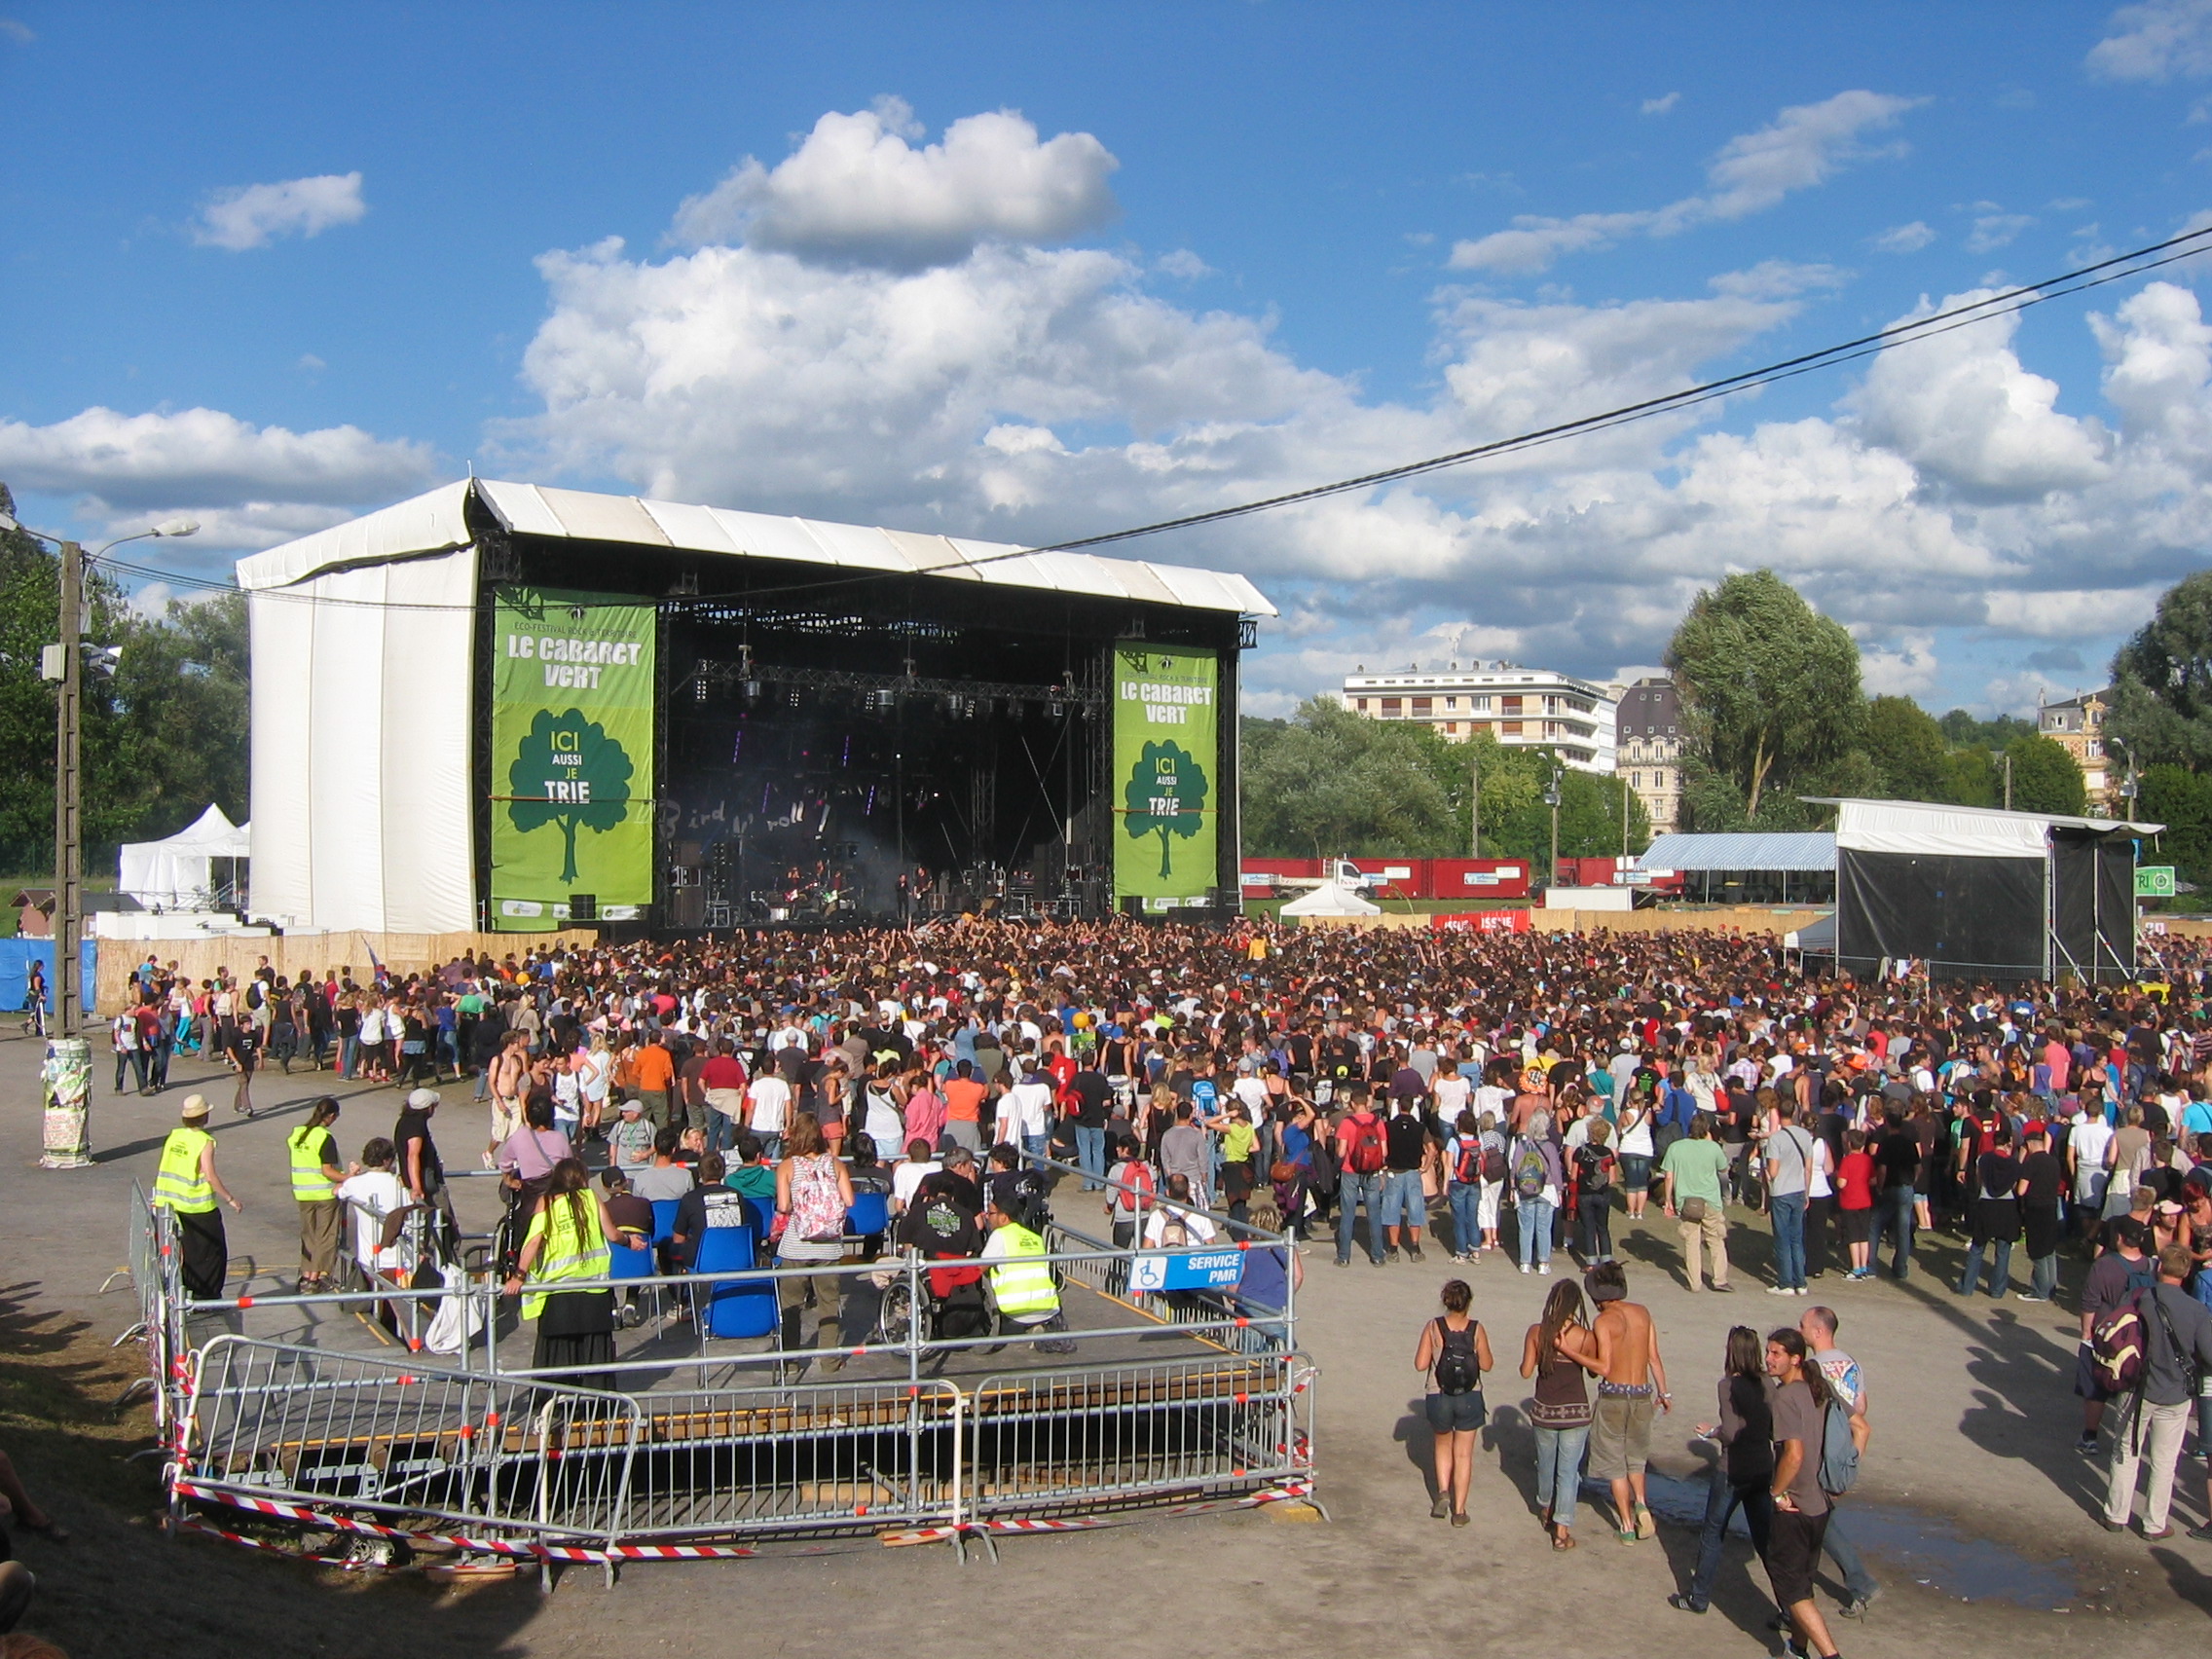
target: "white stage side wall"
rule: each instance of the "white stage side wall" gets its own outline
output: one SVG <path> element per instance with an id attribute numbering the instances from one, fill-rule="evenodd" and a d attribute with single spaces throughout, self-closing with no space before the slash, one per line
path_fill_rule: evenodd
<path id="1" fill-rule="evenodd" d="M 469 770 L 476 555 L 469 546 L 449 554 L 327 573 L 290 586 L 248 593 L 252 649 L 252 911 L 293 928 L 447 934 L 475 926 Z"/>

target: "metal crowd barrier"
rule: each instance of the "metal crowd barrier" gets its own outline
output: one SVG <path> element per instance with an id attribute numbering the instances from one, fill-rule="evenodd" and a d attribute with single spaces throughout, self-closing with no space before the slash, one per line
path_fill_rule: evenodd
<path id="1" fill-rule="evenodd" d="M 1131 1262 L 1162 1252 L 1122 1251 L 1054 1226 L 1047 1246 L 1063 1285 L 1092 1288 L 1130 1313 L 1098 1325 L 938 1340 L 914 1317 L 893 1341 L 881 1330 L 841 1329 L 835 1350 L 719 1352 L 635 1354 L 587 1368 L 609 1387 L 502 1361 L 498 1287 L 488 1272 L 469 1273 L 454 1292 L 383 1282 L 341 1291 L 188 1300 L 169 1218 L 133 1190 L 129 1264 L 160 1398 L 172 1521 L 266 1548 L 285 1546 L 188 1518 L 187 1505 L 218 1505 L 292 1534 L 325 1530 L 373 1547 L 382 1563 L 455 1551 L 556 1565 L 663 1559 L 752 1556 L 780 1541 L 988 1542 L 994 1533 L 1089 1526 L 1120 1513 L 1310 1497 L 1312 1367 L 1296 1351 L 1291 1309 L 1243 1309 L 1233 1295 L 1129 1292 Z M 486 1311 L 481 1337 L 454 1356 L 314 1346 L 354 1328 L 350 1319 L 269 1337 L 243 1327 L 398 1305 L 411 1340 L 436 1298 L 466 1297 Z M 887 1278 L 922 1309 L 927 1263 L 908 1255 L 866 1263 L 564 1283 L 563 1289 L 662 1290 L 698 1299 L 715 1283 L 773 1281 L 803 1273 Z M 1079 1357 L 977 1377 L 924 1377 L 924 1367 L 1042 1339 L 1078 1345 Z M 1164 1324 L 1219 1351 L 1163 1358 L 1083 1360 L 1081 1348 L 1160 1336 Z M 823 1360 L 889 1360 L 895 1375 L 831 1381 L 801 1368 Z"/>

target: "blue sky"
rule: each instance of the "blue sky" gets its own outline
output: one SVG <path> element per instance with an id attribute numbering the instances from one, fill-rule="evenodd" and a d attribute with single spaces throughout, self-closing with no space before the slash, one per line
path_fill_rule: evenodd
<path id="1" fill-rule="evenodd" d="M 1025 541 L 1088 534 L 1344 475 L 1589 412 L 1863 331 L 1934 303 L 2175 233 L 2212 203 L 2212 6 L 1519 7 L 114 7 L 0 3 L 11 152 L 0 176 L 0 470 L 37 523 L 107 536 L 187 509 L 207 531 L 160 554 L 196 572 L 463 470 Z M 1356 665 L 1505 655 L 1598 676 L 1655 662 L 1688 596 L 1731 570 L 1771 562 L 1861 637 L 1873 684 L 1986 711 L 2090 683 L 2164 585 L 2202 564 L 2212 472 L 2212 351 L 2188 266 L 1684 420 L 1649 423 L 1500 468 L 1129 547 L 1137 555 L 1243 569 L 1285 608 L 1249 671 L 1255 708 L 1278 713 Z"/>

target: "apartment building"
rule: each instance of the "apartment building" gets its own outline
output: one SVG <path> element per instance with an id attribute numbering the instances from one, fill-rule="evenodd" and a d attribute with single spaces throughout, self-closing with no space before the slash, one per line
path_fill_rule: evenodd
<path id="1" fill-rule="evenodd" d="M 2103 723 L 2113 696 L 2110 688 L 2081 694 L 2064 701 L 2041 704 L 2038 714 L 2038 730 L 2066 749 L 2083 772 L 2091 809 L 2112 807 L 2116 802 L 2110 792 L 2119 782 L 2109 771 Z"/>
<path id="2" fill-rule="evenodd" d="M 1683 743 L 1679 696 L 1677 687 L 1665 676 L 1640 680 L 1620 689 L 1616 706 L 1616 771 L 1624 776 L 1649 816 L 1654 835 L 1670 833 L 1679 829 Z"/>
<path id="3" fill-rule="evenodd" d="M 1614 704 L 1606 687 L 1565 675 L 1505 662 L 1490 662 L 1369 674 L 1363 667 L 1345 679 L 1341 695 L 1347 710 L 1374 719 L 1419 721 L 1450 739 L 1466 741 L 1487 728 L 1502 745 L 1550 748 L 1576 770 L 1609 774 L 1615 770 Z"/>

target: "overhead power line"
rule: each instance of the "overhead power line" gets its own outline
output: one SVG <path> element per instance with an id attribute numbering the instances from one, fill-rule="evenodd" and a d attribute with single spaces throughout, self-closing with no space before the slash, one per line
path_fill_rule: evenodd
<path id="1" fill-rule="evenodd" d="M 751 590 L 752 598 L 815 591 L 879 579 L 882 575 L 948 573 L 1044 553 L 1081 551 L 1222 522 L 1370 489 L 1486 460 L 1497 459 L 1687 409 L 1993 320 L 2061 298 L 2139 276 L 2210 251 L 2211 225 L 1967 303 L 1766 365 L 1579 418 L 1398 465 L 1232 505 L 1104 533 L 898 572 L 870 571 Z M 293 602 L 382 609 L 456 611 L 482 608 L 345 598 L 260 588 L 260 596 Z M 235 584 L 108 558 L 98 562 L 104 570 L 203 591 L 230 591 Z"/>

